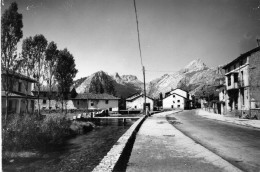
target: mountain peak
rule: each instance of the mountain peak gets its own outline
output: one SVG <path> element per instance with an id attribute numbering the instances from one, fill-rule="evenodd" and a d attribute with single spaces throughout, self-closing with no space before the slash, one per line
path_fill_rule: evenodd
<path id="1" fill-rule="evenodd" d="M 208 68 L 203 62 L 201 59 L 197 59 L 192 61 L 184 68 L 185 70 L 185 72 L 189 72 L 198 71 L 206 69 L 208 69 Z"/>

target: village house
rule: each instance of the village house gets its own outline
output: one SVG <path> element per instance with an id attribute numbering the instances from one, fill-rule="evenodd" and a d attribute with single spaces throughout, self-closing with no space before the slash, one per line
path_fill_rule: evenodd
<path id="1" fill-rule="evenodd" d="M 185 105 L 186 105 L 187 98 L 184 97 L 176 93 L 171 93 L 173 94 L 166 95 L 168 96 L 164 98 L 163 101 L 163 109 L 185 109 Z"/>
<path id="2" fill-rule="evenodd" d="M 226 90 L 224 89 L 219 93 L 223 102 L 225 98 L 225 106 L 223 106 L 229 114 L 232 114 L 236 116 L 247 115 L 251 117 L 256 117 L 260 120 L 260 46 L 251 50 L 241 55 L 229 63 L 222 68 L 225 69 L 225 76 Z"/>
<path id="3" fill-rule="evenodd" d="M 64 108 L 69 109 L 99 109 L 99 110 L 103 109 L 107 109 L 110 111 L 118 111 L 118 106 L 119 98 L 113 96 L 105 93 L 101 94 L 86 93 L 78 94 L 75 89 L 75 88 L 72 87 L 70 91 L 67 95 L 68 95 L 68 99 L 64 102 Z M 62 108 L 62 104 L 60 99 L 59 98 L 58 90 L 56 86 L 55 85 L 50 93 L 48 86 L 42 86 L 39 93 L 40 97 L 39 104 L 40 102 L 40 109 L 60 109 Z M 38 95 L 38 92 L 36 88 L 33 92 L 36 95 Z M 36 108 L 38 107 L 37 101 L 35 104 Z"/>
<path id="4" fill-rule="evenodd" d="M 189 96 L 188 92 L 183 90 L 179 88 L 173 90 L 169 92 L 168 91 L 165 95 L 165 98 L 163 100 L 163 109 L 189 109 L 191 105 L 190 106 L 191 100 L 191 96 Z"/>
<path id="5" fill-rule="evenodd" d="M 61 106 L 61 102 L 59 101 L 58 90 L 57 86 L 52 86 L 51 92 L 49 87 L 45 85 L 44 85 L 40 87 L 39 95 L 39 99 L 40 109 L 59 109 Z M 35 97 L 38 97 L 38 87 L 35 87 L 34 91 L 33 89 L 32 91 Z M 38 100 L 36 100 L 35 103 L 35 109 L 38 109 Z"/>
<path id="6" fill-rule="evenodd" d="M 84 94 L 78 94 L 75 98 L 71 98 L 69 102 L 68 103 L 68 109 L 93 109 L 104 110 L 106 109 L 110 111 L 118 111 L 119 99 L 121 98 L 118 98 L 112 95 L 106 93 L 100 94 L 86 93 L 82 93 Z"/>
<path id="7" fill-rule="evenodd" d="M 34 104 L 35 98 L 32 93 L 31 91 L 34 83 L 38 82 L 37 81 L 24 75 L 17 73 L 13 73 L 11 72 L 7 74 L 5 70 L 2 70 L 2 75 L 1 73 L 2 81 L 1 87 L 2 103 L 2 113 L 6 112 L 7 109 L 8 113 L 17 113 L 17 114 L 26 112 L 26 106 L 27 104 L 27 109 L 29 113 L 33 112 L 34 110 Z M 6 98 L 7 100 L 6 91 L 9 90 L 8 93 L 8 106 L 6 109 Z M 9 85 L 9 87 L 7 90 L 7 85 Z M 6 83 L 8 82 L 9 84 Z"/>
<path id="8" fill-rule="evenodd" d="M 144 106 L 144 94 L 142 93 L 137 93 L 131 96 L 126 99 L 126 107 L 127 109 L 131 109 L 142 110 Z M 149 111 L 154 109 L 154 99 L 150 98 L 151 97 L 146 96 L 146 107 Z"/>

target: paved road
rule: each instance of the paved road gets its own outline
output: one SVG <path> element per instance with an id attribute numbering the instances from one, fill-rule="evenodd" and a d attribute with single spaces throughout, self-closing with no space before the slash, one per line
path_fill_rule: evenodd
<path id="1" fill-rule="evenodd" d="M 260 170 L 260 130 L 236 125 L 227 123 L 204 118 L 196 115 L 194 110 L 190 111 L 186 111 L 168 116 L 172 118 L 168 118 L 174 126 L 186 135 L 210 150 L 244 171 L 248 171 L 259 172 Z"/>
<path id="2" fill-rule="evenodd" d="M 156 114 L 151 117 L 147 118 L 141 127 L 137 134 L 136 138 L 131 154 L 130 158 L 128 162 L 126 172 L 148 172 L 170 172 L 174 171 L 181 172 L 200 172 L 204 171 L 209 172 L 236 172 L 241 171 L 220 157 L 213 153 L 183 134 L 170 124 L 166 119 L 166 115 L 172 114 L 174 112 L 164 112 Z M 125 171 L 123 170 L 117 170 L 120 171 Z"/>

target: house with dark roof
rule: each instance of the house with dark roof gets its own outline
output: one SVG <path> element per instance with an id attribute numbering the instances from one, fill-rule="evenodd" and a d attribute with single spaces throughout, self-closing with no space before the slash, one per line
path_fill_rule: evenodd
<path id="1" fill-rule="evenodd" d="M 185 98 L 184 96 L 173 92 L 173 93 L 167 95 L 163 100 L 163 109 L 185 109 L 187 108 L 187 104 L 188 100 L 186 96 Z"/>
<path id="2" fill-rule="evenodd" d="M 136 94 L 129 96 L 126 100 L 126 107 L 127 109 L 131 109 L 142 110 L 144 105 L 144 94 L 142 93 L 136 93 Z M 146 106 L 148 109 L 149 110 L 153 110 L 154 106 L 154 99 L 148 96 L 146 96 Z"/>
<path id="3" fill-rule="evenodd" d="M 87 93 L 82 93 L 78 94 L 75 89 L 75 88 L 71 87 L 70 90 L 67 95 L 68 95 L 68 100 L 66 100 L 66 106 L 64 103 L 65 108 L 70 109 L 106 109 L 110 111 L 118 111 L 118 103 L 120 98 L 118 98 L 112 95 L 110 95 L 106 93 L 101 94 Z M 40 97 L 39 104 L 40 102 L 40 109 L 62 109 L 62 104 L 60 99 L 59 101 L 59 94 L 57 86 L 54 86 L 50 92 L 50 89 L 46 86 L 42 86 L 39 91 Z M 38 95 L 38 91 L 37 88 L 32 92 L 36 95 Z"/>
<path id="4" fill-rule="evenodd" d="M 225 97 L 225 107 L 228 114 L 232 114 L 233 111 L 233 115 L 238 116 L 244 115 L 246 114 L 252 117 L 258 117 L 260 120 L 260 48 L 258 44 L 258 47 L 251 50 L 239 56 L 232 61 L 225 65 L 223 68 L 225 71 L 226 94 Z"/>
<path id="5" fill-rule="evenodd" d="M 1 77 L 2 77 L 1 88 L 2 108 L 2 113 L 4 113 L 8 110 L 8 113 L 17 113 L 17 114 L 21 113 L 26 112 L 26 105 L 27 107 L 28 112 L 33 112 L 34 110 L 34 103 L 36 98 L 32 93 L 31 91 L 34 83 L 37 83 L 37 81 L 31 78 L 16 72 L 6 72 L 6 70 L 2 70 Z M 8 104 L 9 105 L 7 107 L 6 104 Z M 8 99 L 8 103 L 7 102 Z"/>
<path id="6" fill-rule="evenodd" d="M 106 109 L 110 111 L 118 111 L 119 100 L 120 98 L 110 95 L 106 93 L 101 94 L 85 93 L 81 93 L 83 94 L 78 94 L 75 98 L 71 98 L 69 102 L 68 103 L 68 107 L 71 109 L 75 108 L 78 109 L 99 109 L 101 110 Z"/>
<path id="7" fill-rule="evenodd" d="M 189 109 L 192 105 L 191 106 L 192 100 L 192 98 L 187 91 L 180 89 L 182 88 L 177 88 L 175 89 L 174 89 L 169 92 L 165 93 L 165 98 L 163 100 L 163 109 Z"/>

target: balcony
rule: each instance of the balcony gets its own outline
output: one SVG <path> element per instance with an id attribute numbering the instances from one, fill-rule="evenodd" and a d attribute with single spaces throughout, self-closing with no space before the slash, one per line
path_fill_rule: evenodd
<path id="1" fill-rule="evenodd" d="M 232 84 L 232 82 L 228 85 L 227 86 L 227 90 L 238 89 L 239 89 L 238 84 L 238 82 L 233 82 Z"/>

